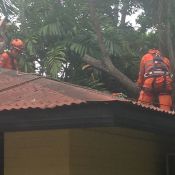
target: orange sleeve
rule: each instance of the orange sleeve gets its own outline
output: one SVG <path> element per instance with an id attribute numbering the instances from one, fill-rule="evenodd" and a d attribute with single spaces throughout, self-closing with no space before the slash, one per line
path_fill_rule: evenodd
<path id="1" fill-rule="evenodd" d="M 144 81 L 145 67 L 145 56 L 143 56 L 140 63 L 139 73 L 137 81 L 137 85 L 140 86 L 142 86 Z"/>
<path id="2" fill-rule="evenodd" d="M 2 53 L 0 56 L 0 67 L 4 67 L 6 65 L 8 57 L 8 54 L 6 53 Z"/>

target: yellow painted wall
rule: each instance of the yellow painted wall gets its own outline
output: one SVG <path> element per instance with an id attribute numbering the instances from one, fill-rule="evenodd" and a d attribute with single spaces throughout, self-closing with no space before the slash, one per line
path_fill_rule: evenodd
<path id="1" fill-rule="evenodd" d="M 69 134 L 68 130 L 60 130 L 56 132 L 52 131 L 23 132 L 9 133 L 5 133 L 5 167 L 4 171 L 5 171 L 4 175 L 69 175 Z"/>
<path id="2" fill-rule="evenodd" d="M 129 129 L 115 128 L 95 128 L 91 129 L 81 129 L 59 130 L 24 132 L 5 133 L 5 175 L 165 175 L 165 157 L 167 152 L 171 152 L 170 147 L 173 148 L 171 142 L 172 138 L 166 138 L 153 134 Z"/>
<path id="3" fill-rule="evenodd" d="M 71 138 L 70 163 L 70 169 L 71 175 L 165 175 L 165 155 L 168 150 L 168 146 L 164 146 L 167 142 L 166 139 L 156 135 L 144 132 L 140 132 L 133 130 L 128 129 L 112 128 L 102 128 L 98 129 L 76 129 L 71 131 Z"/>

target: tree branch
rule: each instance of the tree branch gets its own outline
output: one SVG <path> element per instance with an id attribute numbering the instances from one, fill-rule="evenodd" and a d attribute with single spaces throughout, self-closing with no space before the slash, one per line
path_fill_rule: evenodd
<path id="1" fill-rule="evenodd" d="M 86 55 L 83 57 L 83 61 L 92 66 L 100 70 L 106 71 L 106 69 L 103 63 L 101 62 L 103 61 L 100 61 L 88 55 Z"/>
<path id="2" fill-rule="evenodd" d="M 95 11 L 96 11 L 95 7 L 95 3 L 93 2 L 96 0 L 88 0 L 89 4 L 90 13 L 91 17 L 95 32 L 96 32 L 98 43 L 103 56 L 102 59 L 105 62 L 103 63 L 108 63 L 108 53 L 107 53 L 105 48 L 102 34 L 99 21 Z"/>
<path id="3" fill-rule="evenodd" d="M 89 4 L 91 18 L 93 23 L 94 29 L 96 33 L 99 46 L 102 53 L 101 63 L 97 62 L 97 63 L 101 65 L 98 68 L 102 70 L 103 70 L 116 78 L 119 83 L 133 95 L 138 95 L 138 90 L 135 84 L 126 76 L 117 69 L 113 64 L 105 48 L 105 44 L 104 43 L 102 34 L 98 17 L 97 16 L 95 11 L 96 11 L 95 7 L 94 0 L 88 0 Z M 92 62 L 92 58 L 93 57 L 85 56 L 84 59 L 85 61 L 88 57 L 88 62 L 91 58 L 91 63 L 89 62 L 92 66 L 96 67 L 98 66 L 93 63 L 95 63 L 95 59 L 94 57 Z"/>
<path id="4" fill-rule="evenodd" d="M 119 83 L 120 84 L 128 90 L 129 93 L 130 91 L 131 96 L 137 96 L 138 94 L 138 90 L 135 84 L 122 73 L 117 69 L 113 66 L 109 67 L 111 68 L 109 69 L 105 66 L 103 62 L 96 59 L 95 58 L 88 55 L 86 55 L 83 57 L 83 61 L 89 64 L 97 69 L 101 70 L 116 78 Z"/>

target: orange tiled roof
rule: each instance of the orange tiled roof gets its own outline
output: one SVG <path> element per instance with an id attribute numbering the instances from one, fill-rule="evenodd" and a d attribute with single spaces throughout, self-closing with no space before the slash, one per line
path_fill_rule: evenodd
<path id="1" fill-rule="evenodd" d="M 7 110 L 18 109 L 39 108 L 44 109 L 49 108 L 53 108 L 66 105 L 78 104 L 92 102 L 108 102 L 112 101 L 115 102 L 119 101 L 125 104 L 131 104 L 136 107 L 141 107 L 150 110 L 158 111 L 168 113 L 174 115 L 175 112 L 171 111 L 164 111 L 159 108 L 152 106 L 148 105 L 144 105 L 140 103 L 135 102 L 134 100 L 130 100 L 122 98 L 113 97 L 112 95 L 87 88 L 85 88 L 67 83 L 52 80 L 39 76 L 31 74 L 25 74 L 17 75 L 15 71 L 0 69 L 0 111 Z"/>
<path id="2" fill-rule="evenodd" d="M 17 75 L 15 71 L 1 69 L 0 74 L 0 111 L 5 110 L 17 109 L 38 108 L 44 109 L 47 108 L 53 108 L 59 106 L 85 103 L 89 101 L 112 101 L 116 99 L 110 95 L 93 90 L 70 84 L 52 80 L 42 77 L 35 75 L 29 74 L 25 74 Z"/>

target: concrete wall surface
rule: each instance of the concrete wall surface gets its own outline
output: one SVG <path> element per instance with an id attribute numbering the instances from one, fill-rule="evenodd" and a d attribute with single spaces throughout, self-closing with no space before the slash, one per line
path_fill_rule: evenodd
<path id="1" fill-rule="evenodd" d="M 92 128 L 90 129 L 67 129 L 43 131 L 13 132 L 5 133 L 4 146 L 4 174 L 7 175 L 164 175 L 166 166 L 166 154 L 173 151 L 174 146 L 171 145 L 175 143 L 172 138 L 165 137 L 151 133 L 131 129 L 119 128 Z"/>

